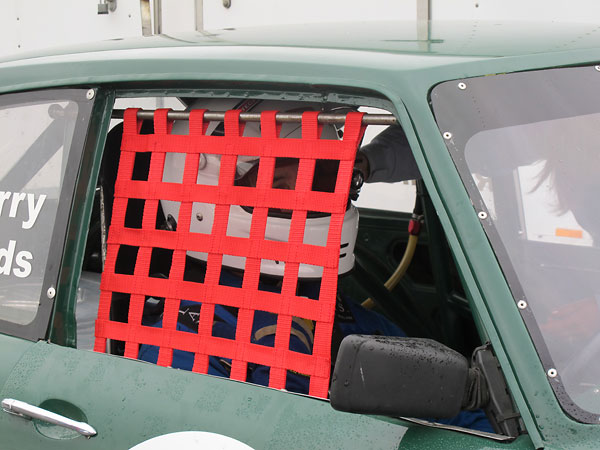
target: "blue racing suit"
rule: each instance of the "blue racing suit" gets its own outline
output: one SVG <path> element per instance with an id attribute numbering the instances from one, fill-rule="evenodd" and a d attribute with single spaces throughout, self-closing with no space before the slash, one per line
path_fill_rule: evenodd
<path id="1" fill-rule="evenodd" d="M 254 316 L 251 339 L 252 343 L 273 347 L 275 339 L 276 314 L 256 310 Z M 307 354 L 311 354 L 313 341 L 313 332 L 310 325 L 302 319 L 293 319 L 290 337 L 290 350 Z M 212 331 L 212 336 L 235 340 L 237 317 L 230 309 L 220 305 L 215 305 L 215 318 Z M 176 330 L 197 333 L 199 314 L 201 303 L 188 301 L 181 301 Z M 269 367 L 255 364 L 248 364 L 247 382 L 268 386 L 269 376 Z M 226 377 L 230 377 L 231 360 L 210 355 L 208 374 Z M 308 394 L 309 378 L 301 374 L 289 372 L 286 381 L 286 389 L 290 391 Z M 174 349 L 173 354 L 172 367 L 187 370 L 192 370 L 194 359 L 194 353 Z M 145 361 L 156 363 L 158 359 L 158 347 L 144 344 L 140 346 L 138 358 Z M 242 287 L 242 277 L 225 270 L 221 273 L 220 284 L 240 288 Z M 279 286 L 262 282 L 258 285 L 260 290 L 274 292 L 279 292 Z M 162 327 L 162 316 L 158 320 L 144 319 L 144 324 L 160 328 Z"/>

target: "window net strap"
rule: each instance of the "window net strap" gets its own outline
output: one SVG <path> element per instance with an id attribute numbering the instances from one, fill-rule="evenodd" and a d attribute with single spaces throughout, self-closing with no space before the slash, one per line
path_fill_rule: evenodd
<path id="1" fill-rule="evenodd" d="M 343 140 L 321 139 L 322 126 L 317 122 L 318 112 L 303 113 L 301 138 L 279 138 L 281 125 L 276 122 L 275 110 L 261 113 L 261 137 L 244 137 L 238 109 L 225 114 L 225 136 L 206 136 L 205 110 L 193 110 L 190 115 L 188 136 L 171 134 L 173 123 L 167 119 L 167 108 L 154 112 L 154 134 L 140 134 L 142 122 L 137 119 L 137 108 L 125 111 L 122 145 L 114 197 L 113 215 L 107 241 L 107 256 L 101 283 L 101 293 L 96 329 L 95 352 L 106 352 L 107 339 L 124 342 L 124 357 L 137 359 L 141 344 L 159 347 L 157 365 L 172 366 L 174 349 L 194 354 L 193 371 L 207 374 L 210 355 L 231 361 L 231 379 L 246 381 L 249 364 L 269 366 L 269 387 L 284 389 L 289 371 L 310 376 L 309 395 L 327 397 L 331 364 L 330 355 L 337 286 L 341 236 L 356 151 L 363 134 L 362 113 L 350 112 L 346 118 Z M 304 236 L 308 210 L 330 214 L 329 229 L 325 246 L 304 244 Z M 324 268 L 318 298 L 310 299 L 297 295 L 298 275 L 301 263 Z M 265 239 L 269 208 L 292 211 L 288 242 L 281 242 Z M 277 315 L 273 347 L 252 343 L 251 335 L 256 310 Z M 294 317 L 314 323 L 314 343 L 310 355 L 289 349 Z M 321 159 L 339 161 L 334 192 L 324 192 L 312 190 L 316 161 Z M 273 188 L 273 180 L 277 158 L 295 158 L 299 160 L 295 188 L 288 190 Z M 235 340 L 212 336 L 216 305 L 237 309 Z M 236 204 L 253 208 L 249 238 L 227 235 L 230 208 Z M 280 293 L 259 290 L 261 264 L 263 260 L 279 261 L 285 266 Z M 241 289 L 219 284 L 224 255 L 246 258 Z M 210 235 L 191 231 L 193 205 L 197 202 L 214 205 L 214 221 Z M 182 331 L 176 326 L 182 300 L 201 303 L 197 333 Z M 253 187 L 235 185 L 237 161 L 249 156 L 260 158 L 256 183 Z M 221 157 L 217 185 L 197 184 L 202 153 Z M 200 252 L 207 255 L 204 279 L 201 283 L 184 280 L 187 252 Z M 179 210 L 176 230 L 157 229 L 157 213 L 161 201 L 178 202 Z M 142 325 L 145 304 L 148 297 L 165 298 L 161 327 Z M 167 153 L 184 154 L 185 163 L 181 183 L 163 181 Z M 151 277 L 150 268 L 154 249 L 172 251 L 171 267 L 167 278 Z M 133 269 L 126 273 L 118 269 L 117 258 L 124 247 L 132 250 Z M 134 174 L 137 157 L 150 154 L 146 178 Z M 135 227 L 126 224 L 137 203 L 142 224 Z M 111 310 L 127 309 L 127 319 L 111 320 Z"/>

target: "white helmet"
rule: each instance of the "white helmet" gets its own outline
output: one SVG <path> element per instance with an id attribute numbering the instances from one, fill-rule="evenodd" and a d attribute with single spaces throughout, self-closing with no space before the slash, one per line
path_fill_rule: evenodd
<path id="1" fill-rule="evenodd" d="M 234 99 L 199 99 L 192 104 L 191 109 L 207 109 L 211 111 L 226 111 L 232 109 L 256 112 L 266 111 L 299 112 L 322 109 L 323 104 L 286 101 L 241 101 Z M 354 264 L 354 249 L 358 228 L 358 211 L 350 203 L 343 220 L 339 269 L 338 273 L 342 274 L 351 270 Z M 303 242 L 311 245 L 325 246 L 329 229 L 330 215 L 326 214 L 308 212 Z M 253 208 L 236 205 L 231 205 L 227 229 L 228 236 L 249 238 Z M 291 214 L 284 212 L 274 213 L 270 209 L 265 232 L 265 240 L 287 242 L 291 223 Z M 213 226 L 215 204 L 194 203 L 192 207 L 192 222 L 190 228 L 191 232 L 210 234 Z M 197 182 L 204 185 L 218 185 L 220 166 L 220 155 L 208 154 L 201 154 Z M 185 154 L 167 153 L 163 177 L 163 182 L 181 182 L 185 163 Z M 258 162 L 257 158 L 247 157 L 246 159 L 238 158 L 236 181 L 241 184 L 257 171 Z M 283 277 L 285 262 L 262 260 L 260 272 L 264 274 Z M 323 271 L 323 267 L 300 264 L 298 278 L 321 278 Z M 301 123 L 283 123 L 280 137 L 301 138 Z M 244 270 L 246 257 L 223 255 L 223 266 Z M 162 200 L 161 204 L 166 218 L 170 216 L 177 222 L 179 209 L 178 202 Z M 256 122 L 247 122 L 244 131 L 244 136 L 260 136 L 260 124 Z M 189 121 L 175 121 L 172 134 L 188 134 Z M 339 139 L 336 128 L 332 126 L 323 126 L 322 139 Z M 222 123 L 210 122 L 206 135 L 222 134 Z M 189 256 L 206 261 L 207 253 L 188 251 Z M 287 163 L 293 162 L 291 158 L 277 158 Z"/>

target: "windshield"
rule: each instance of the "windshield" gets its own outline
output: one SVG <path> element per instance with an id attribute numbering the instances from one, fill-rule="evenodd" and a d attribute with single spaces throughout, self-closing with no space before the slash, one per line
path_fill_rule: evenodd
<path id="1" fill-rule="evenodd" d="M 596 202 L 600 195 L 600 73 L 594 66 L 491 76 L 443 83 L 432 91 L 433 107 L 440 129 L 444 134 L 448 147 L 491 241 L 515 299 L 524 312 L 523 316 L 537 347 L 540 357 L 563 408 L 578 420 L 597 424 L 600 407 L 600 212 Z"/>

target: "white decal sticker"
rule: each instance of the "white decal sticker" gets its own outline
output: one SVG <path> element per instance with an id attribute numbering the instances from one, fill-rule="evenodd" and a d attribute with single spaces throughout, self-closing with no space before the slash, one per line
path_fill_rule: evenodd
<path id="1" fill-rule="evenodd" d="M 12 272 L 16 277 L 23 278 L 29 276 L 32 268 L 29 261 L 34 259 L 32 253 L 28 251 L 21 251 L 17 253 L 15 259 L 15 250 L 18 243 L 14 240 L 10 240 L 7 248 L 0 248 L 0 275 L 10 275 L 14 259 L 18 268 L 13 269 Z"/>
<path id="2" fill-rule="evenodd" d="M 166 449 L 189 450 L 193 449 L 220 450 L 253 450 L 253 448 L 237 440 L 230 437 L 214 433 L 193 431 L 181 432 L 172 433 L 156 437 L 138 444 L 129 450 L 161 450 Z"/>
<path id="3" fill-rule="evenodd" d="M 14 193 L 6 191 L 0 191 L 0 216 L 2 216 L 3 208 L 6 202 L 12 197 L 10 208 L 8 214 L 8 218 L 15 218 L 19 212 L 21 217 L 25 215 L 23 211 L 26 211 L 27 215 L 27 220 L 22 220 L 22 229 L 30 229 L 34 226 L 41 211 L 43 205 L 47 197 L 45 194 L 40 194 L 36 201 L 35 195 L 31 193 Z M 25 199 L 27 199 L 26 208 L 20 206 Z"/>
<path id="4" fill-rule="evenodd" d="M 16 241 L 10 239 L 9 243 L 8 248 L 0 248 L 0 274 L 5 275 L 10 275 L 16 245 Z"/>
<path id="5" fill-rule="evenodd" d="M 7 218 L 21 220 L 21 228 L 24 230 L 29 230 L 34 227 L 39 217 L 46 199 L 48 195 L 44 194 L 35 195 L 31 193 L 0 191 L 0 218 Z M 15 239 L 11 239 L 6 247 L 0 248 L 0 275 L 13 275 L 19 278 L 27 278 L 32 272 L 32 261 L 35 259 L 31 251 L 24 250 L 16 251 L 19 246 Z"/>
<path id="6" fill-rule="evenodd" d="M 12 197 L 12 201 L 9 214 L 9 217 L 13 218 L 16 217 L 17 211 L 17 209 L 21 201 L 25 199 L 27 194 L 25 193 L 13 193 Z"/>
<path id="7" fill-rule="evenodd" d="M 13 269 L 14 275 L 20 278 L 24 278 L 30 275 L 32 270 L 32 266 L 29 261 L 33 260 L 33 256 L 31 252 L 27 251 L 22 251 L 17 254 L 16 259 L 16 263 L 20 269 Z"/>
<path id="8" fill-rule="evenodd" d="M 11 192 L 0 191 L 0 216 L 2 213 L 2 209 L 4 205 L 4 202 L 10 198 L 11 194 Z"/>
<path id="9" fill-rule="evenodd" d="M 46 195 L 43 194 L 39 196 L 37 203 L 35 203 L 35 199 L 34 194 L 27 194 L 28 206 L 28 210 L 29 216 L 28 220 L 22 223 L 22 229 L 28 229 L 32 228 L 35 223 L 43 205 L 46 198 Z"/>

